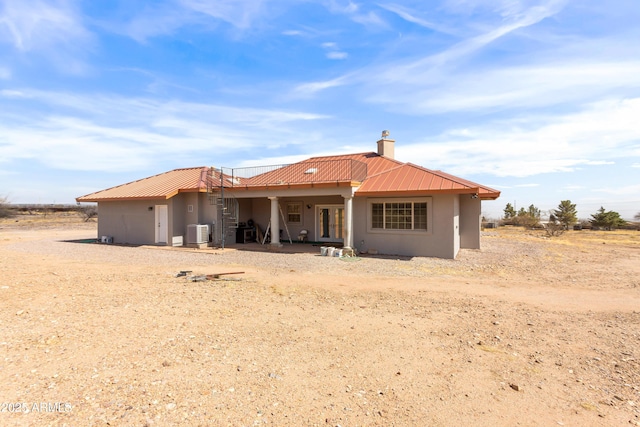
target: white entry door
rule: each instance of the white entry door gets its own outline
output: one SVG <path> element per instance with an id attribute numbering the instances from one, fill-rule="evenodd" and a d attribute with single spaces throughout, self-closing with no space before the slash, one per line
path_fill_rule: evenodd
<path id="1" fill-rule="evenodd" d="M 168 240 L 168 205 L 155 205 L 155 224 L 156 222 L 155 243 L 158 244 L 167 244 Z"/>
<path id="2" fill-rule="evenodd" d="M 316 234 L 318 241 L 331 242 L 343 242 L 344 222 L 344 205 L 336 205 L 334 206 L 318 206 L 317 211 L 317 219 L 316 223 L 317 227 Z"/>

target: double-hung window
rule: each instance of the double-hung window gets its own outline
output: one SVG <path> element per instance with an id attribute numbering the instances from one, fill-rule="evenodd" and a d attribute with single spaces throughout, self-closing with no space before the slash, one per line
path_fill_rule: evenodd
<path id="1" fill-rule="evenodd" d="M 287 204 L 287 223 L 302 223 L 302 202 L 291 202 Z"/>
<path id="2" fill-rule="evenodd" d="M 428 231 L 428 221 L 429 217 L 428 212 L 430 199 L 421 198 L 419 199 L 412 199 L 382 200 L 378 199 L 370 201 L 370 227 L 372 231 L 383 230 Z"/>

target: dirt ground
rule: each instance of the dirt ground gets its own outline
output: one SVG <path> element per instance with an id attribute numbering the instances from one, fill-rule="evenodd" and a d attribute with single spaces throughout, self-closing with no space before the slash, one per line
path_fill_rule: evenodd
<path id="1" fill-rule="evenodd" d="M 321 257 L 316 253 L 288 254 L 224 251 L 173 250 L 87 243 L 96 237 L 96 224 L 69 215 L 19 217 L 0 221 L 0 425 L 5 426 L 228 426 L 445 426 L 458 425 L 551 426 L 607 426 L 640 425 L 640 231 L 571 231 L 558 238 L 546 238 L 542 232 L 505 228 L 483 231 L 482 251 L 463 250 L 456 260 L 380 257 L 344 259 Z M 189 281 L 190 275 L 240 271 L 244 273 L 201 282 Z M 186 277 L 175 277 L 180 270 L 192 270 Z"/>

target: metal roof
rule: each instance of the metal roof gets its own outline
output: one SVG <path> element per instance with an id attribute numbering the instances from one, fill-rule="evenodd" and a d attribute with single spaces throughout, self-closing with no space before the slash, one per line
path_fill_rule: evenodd
<path id="1" fill-rule="evenodd" d="M 242 180 L 233 185 L 233 190 L 264 188 L 285 185 L 310 186 L 317 183 L 336 182 L 358 187 L 354 194 L 372 196 L 394 196 L 392 195 L 451 193 L 456 194 L 476 194 L 483 199 L 496 199 L 501 194 L 497 190 L 439 171 L 434 171 L 409 163 L 403 163 L 373 152 L 355 154 L 315 157 Z M 363 164 L 364 168 L 358 166 Z"/>
<path id="2" fill-rule="evenodd" d="M 323 183 L 336 183 L 340 186 L 356 187 L 356 196 L 394 196 L 440 194 L 444 193 L 457 194 L 474 194 L 483 199 L 495 199 L 499 197 L 500 191 L 439 171 L 434 171 L 409 163 L 403 163 L 372 152 L 344 155 L 315 157 L 290 165 L 273 168 L 264 168 L 265 172 L 242 179 L 237 173 L 247 172 L 244 167 L 223 175 L 224 185 L 234 191 L 251 190 L 266 190 L 280 186 L 310 188 Z M 174 170 L 76 198 L 77 202 L 89 202 L 170 198 L 181 192 L 207 192 L 207 185 L 220 187 L 220 170 L 205 167 L 195 167 Z"/>
<path id="3" fill-rule="evenodd" d="M 91 202 L 125 200 L 158 199 L 168 199 L 181 192 L 198 192 L 207 190 L 207 179 L 209 167 L 196 167 L 190 168 L 177 169 L 93 193 L 76 198 L 77 202 Z"/>
<path id="4" fill-rule="evenodd" d="M 358 185 L 372 172 L 384 170 L 395 165 L 395 161 L 380 156 L 374 153 L 362 153 L 348 155 L 315 157 L 296 163 L 272 168 L 264 173 L 257 174 L 247 178 L 233 181 L 233 187 L 262 187 L 278 185 L 293 185 L 316 184 L 334 182 Z M 243 172 L 240 170 L 234 169 L 234 171 Z"/>
<path id="5" fill-rule="evenodd" d="M 484 199 L 494 199 L 500 196 L 500 192 L 491 188 L 439 171 L 433 171 L 410 163 L 406 163 L 374 175 L 370 175 L 356 191 L 356 195 L 381 196 L 399 195 L 408 193 L 421 194 L 447 193 L 456 194 L 475 194 Z"/>

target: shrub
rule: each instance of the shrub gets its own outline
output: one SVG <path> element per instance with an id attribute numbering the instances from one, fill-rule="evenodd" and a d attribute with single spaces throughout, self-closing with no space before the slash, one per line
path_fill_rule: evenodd
<path id="1" fill-rule="evenodd" d="M 10 217 L 14 214 L 10 208 L 7 197 L 0 197 L 0 218 L 5 218 Z"/>
<path id="2" fill-rule="evenodd" d="M 98 213 L 97 206 L 93 205 L 83 205 L 85 206 L 80 206 L 78 209 L 79 214 L 81 215 L 85 223 L 86 222 L 87 222 L 93 218 L 98 216 Z"/>

